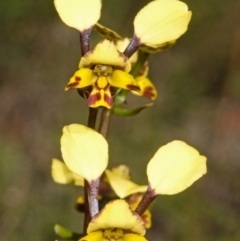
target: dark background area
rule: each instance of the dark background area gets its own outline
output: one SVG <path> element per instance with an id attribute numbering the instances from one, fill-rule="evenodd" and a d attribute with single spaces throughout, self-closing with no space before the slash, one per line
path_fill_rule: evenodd
<path id="1" fill-rule="evenodd" d="M 193 241 L 240 241 L 240 235 L 240 143 L 240 1 L 230 0 L 193 1 L 188 0 L 187 4 L 193 12 L 193 17 L 188 30 L 170 50 L 150 56 L 150 77 L 157 87 L 159 95 L 154 106 L 131 118 L 112 117 L 109 136 L 110 154 L 109 167 L 122 163 L 131 166 L 133 179 L 140 184 L 146 184 L 146 166 L 148 161 L 159 147 L 174 139 L 184 140 L 208 157 L 208 173 L 196 183 L 184 192 L 177 195 L 159 197 L 151 207 L 153 211 L 153 225 L 146 235 L 150 241 Z M 84 100 L 79 97 L 74 89 L 65 93 L 64 87 L 77 68 L 80 56 L 79 37 L 77 32 L 62 23 L 56 12 L 52 1 L 9 0 L 1 3 L 0 14 L 1 21 L 0 54 L 0 154 L 0 241 L 32 240 L 36 241 L 54 240 L 53 224 L 58 223 L 77 231 L 82 229 L 82 216 L 74 210 L 73 204 L 82 190 L 76 187 L 55 184 L 50 176 L 51 157 L 61 158 L 59 140 L 64 125 L 75 123 L 86 124 L 88 109 Z M 133 32 L 133 20 L 136 13 L 149 1 L 145 0 L 133 1 L 103 0 L 101 23 L 115 30 L 123 36 L 131 37 Z M 133 96 L 129 100 L 129 106 L 136 106 L 143 102 L 142 98 Z M 98 34 L 92 33 L 92 47 L 99 39 Z"/>

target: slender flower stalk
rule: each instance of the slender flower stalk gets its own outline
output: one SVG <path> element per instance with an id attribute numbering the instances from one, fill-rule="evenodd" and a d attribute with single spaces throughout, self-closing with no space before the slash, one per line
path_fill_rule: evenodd
<path id="1" fill-rule="evenodd" d="M 109 127 L 111 112 L 111 111 L 107 109 L 103 109 L 101 115 L 101 119 L 99 127 L 99 133 L 101 133 L 106 139 L 107 137 Z"/>
<path id="2" fill-rule="evenodd" d="M 152 188 L 148 188 L 145 194 L 135 210 L 135 211 L 137 214 L 141 215 L 146 211 L 149 206 L 154 200 L 157 196 L 153 191 L 153 190 L 150 189 Z"/>

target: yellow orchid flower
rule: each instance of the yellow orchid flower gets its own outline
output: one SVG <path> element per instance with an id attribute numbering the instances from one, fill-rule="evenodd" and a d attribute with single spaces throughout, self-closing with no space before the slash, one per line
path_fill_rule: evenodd
<path id="1" fill-rule="evenodd" d="M 80 61 L 79 69 L 70 80 L 65 90 L 72 88 L 80 89 L 79 93 L 87 100 L 89 106 L 95 108 L 103 106 L 109 109 L 113 107 L 113 101 L 112 97 L 116 94 L 118 89 L 125 89 L 133 91 L 140 91 L 140 95 L 145 96 L 153 100 L 156 98 L 156 91 L 154 86 L 146 76 L 139 76 L 135 81 L 129 73 L 131 67 L 131 63 L 136 59 L 136 55 L 129 59 L 137 50 L 143 44 L 147 52 L 158 51 L 164 46 L 172 45 L 186 30 L 192 14 L 185 3 L 175 0 L 157 0 L 151 2 L 138 12 L 134 20 L 134 35 L 131 41 L 125 49 L 120 46 L 119 47 L 123 53 L 120 53 L 114 43 L 108 40 L 104 40 L 98 44 L 94 49 L 89 50 L 90 33 L 93 26 L 101 35 L 106 36 L 112 40 L 119 40 L 122 38 L 117 33 L 101 25 L 97 22 L 100 17 L 101 7 L 101 0 L 54 0 L 55 7 L 64 23 L 79 30 L 81 34 L 81 47 L 83 55 Z"/>
<path id="2" fill-rule="evenodd" d="M 107 142 L 101 134 L 92 129 L 82 125 L 76 124 L 72 124 L 63 128 L 63 134 L 61 138 L 61 150 L 63 159 L 69 169 L 73 172 L 79 175 L 85 179 L 90 183 L 93 181 L 98 179 L 106 168 L 108 163 L 108 146 Z"/>
<path id="3" fill-rule="evenodd" d="M 116 45 L 112 42 L 108 40 L 103 40 L 92 50 L 86 53 L 81 59 L 79 65 L 79 70 L 75 72 L 74 76 L 70 80 L 70 81 L 66 87 L 65 90 L 72 88 L 77 88 L 82 89 L 91 86 L 92 88 L 89 92 L 85 92 L 83 95 L 87 98 L 88 105 L 91 107 L 96 108 L 100 106 L 103 106 L 109 109 L 113 107 L 113 101 L 112 96 L 116 93 L 116 89 L 110 87 L 139 91 L 140 89 L 136 80 L 128 73 L 131 68 L 131 64 L 129 60 L 123 54 L 119 52 Z"/>
<path id="4" fill-rule="evenodd" d="M 140 241 L 147 241 L 144 237 L 146 231 L 144 226 L 144 222 L 138 214 L 131 210 L 129 206 L 126 201 L 122 200 L 115 200 L 106 204 L 104 208 L 96 215 L 92 219 L 88 226 L 87 231 L 88 235 L 80 239 L 80 241 L 97 241 L 112 240 L 133 241 L 131 240 Z"/>

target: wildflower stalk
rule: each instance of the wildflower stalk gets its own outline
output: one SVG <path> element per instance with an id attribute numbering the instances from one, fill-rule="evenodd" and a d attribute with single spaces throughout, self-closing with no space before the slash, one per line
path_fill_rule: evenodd
<path id="1" fill-rule="evenodd" d="M 108 130 L 109 126 L 110 116 L 110 113 L 111 115 L 110 110 L 106 109 L 103 109 L 101 115 L 101 120 L 99 128 L 99 133 L 101 133 L 106 139 L 107 137 Z"/>
<path id="2" fill-rule="evenodd" d="M 83 233 L 85 236 L 87 228 L 90 221 L 91 220 L 89 202 L 89 185 L 87 181 L 85 179 L 84 182 L 84 191 L 85 209 L 84 218 Z M 95 129 L 96 120 L 98 111 L 98 109 L 89 107 L 88 125 L 89 128 Z M 93 198 L 92 198 L 91 197 L 91 202 L 95 202 L 92 199 L 94 199 L 95 196 L 95 194 Z"/>
<path id="3" fill-rule="evenodd" d="M 91 218 L 96 215 L 99 211 L 98 200 L 98 192 L 100 180 L 100 178 L 97 179 L 93 181 L 89 184 L 89 197 L 88 195 L 89 202 L 89 206 L 90 216 Z"/>
<path id="4" fill-rule="evenodd" d="M 148 188 L 145 194 L 140 202 L 137 207 L 135 211 L 137 213 L 140 215 L 141 215 L 146 211 L 149 206 L 157 196 L 153 190 L 149 187 Z"/>
<path id="5" fill-rule="evenodd" d="M 138 38 L 134 35 L 131 41 L 123 53 L 125 56 L 129 58 L 137 51 L 140 46 L 140 42 Z"/>
<path id="6" fill-rule="evenodd" d="M 83 235 L 87 234 L 86 233 L 87 228 L 90 221 L 89 205 L 88 198 L 88 183 L 85 179 L 84 182 L 84 198 L 85 202 L 84 203 L 85 207 L 84 212 L 84 218 L 83 231 Z"/>
<path id="7" fill-rule="evenodd" d="M 89 128 L 95 129 L 96 120 L 97 116 L 98 110 L 97 108 L 93 108 L 89 107 L 89 111 L 88 122 L 88 127 L 91 127 Z"/>
<path id="8" fill-rule="evenodd" d="M 90 49 L 90 37 L 92 29 L 92 28 L 85 30 L 82 32 L 80 32 L 80 39 L 81 53 L 83 57 Z"/>

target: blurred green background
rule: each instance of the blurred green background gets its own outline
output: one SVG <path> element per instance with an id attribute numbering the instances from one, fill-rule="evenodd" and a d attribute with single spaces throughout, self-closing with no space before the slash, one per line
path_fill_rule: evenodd
<path id="1" fill-rule="evenodd" d="M 109 136 L 110 154 L 110 167 L 120 163 L 128 164 L 132 169 L 132 178 L 142 185 L 147 181 L 145 169 L 148 161 L 159 147 L 174 139 L 180 139 L 197 148 L 200 152 L 208 157 L 208 174 L 186 191 L 177 195 L 159 197 L 151 207 L 153 211 L 153 225 L 146 235 L 150 241 L 213 241 L 240 241 L 240 77 L 240 0 L 231 0 L 185 1 L 194 14 L 187 33 L 180 38 L 175 46 L 164 52 L 150 56 L 150 77 L 157 87 L 159 96 L 153 107 L 143 111 L 140 115 L 130 118 L 112 117 Z M 88 109 L 84 100 L 80 98 L 74 90 L 64 92 L 64 88 L 70 76 L 76 71 L 80 56 L 79 39 L 78 32 L 66 26 L 61 22 L 56 12 L 52 1 L 9 0 L 1 2 L 0 15 L 1 20 L 0 55 L 0 114 L 0 154 L 0 241 L 32 240 L 36 241 L 47 240 L 55 240 L 53 229 L 54 224 L 58 223 L 77 231 L 82 229 L 82 216 L 75 211 L 73 207 L 75 200 L 82 191 L 77 187 L 54 184 L 50 174 L 51 157 L 61 158 L 59 140 L 64 125 L 74 123 L 86 124 Z M 101 23 L 115 30 L 123 36 L 131 37 L 133 32 L 132 21 L 138 10 L 146 4 L 147 0 L 130 1 L 110 0 L 103 0 Z M 135 96 L 129 98 L 129 106 L 136 106 L 144 101 L 140 98 Z M 95 32 L 92 36 L 92 47 L 99 38 Z"/>

